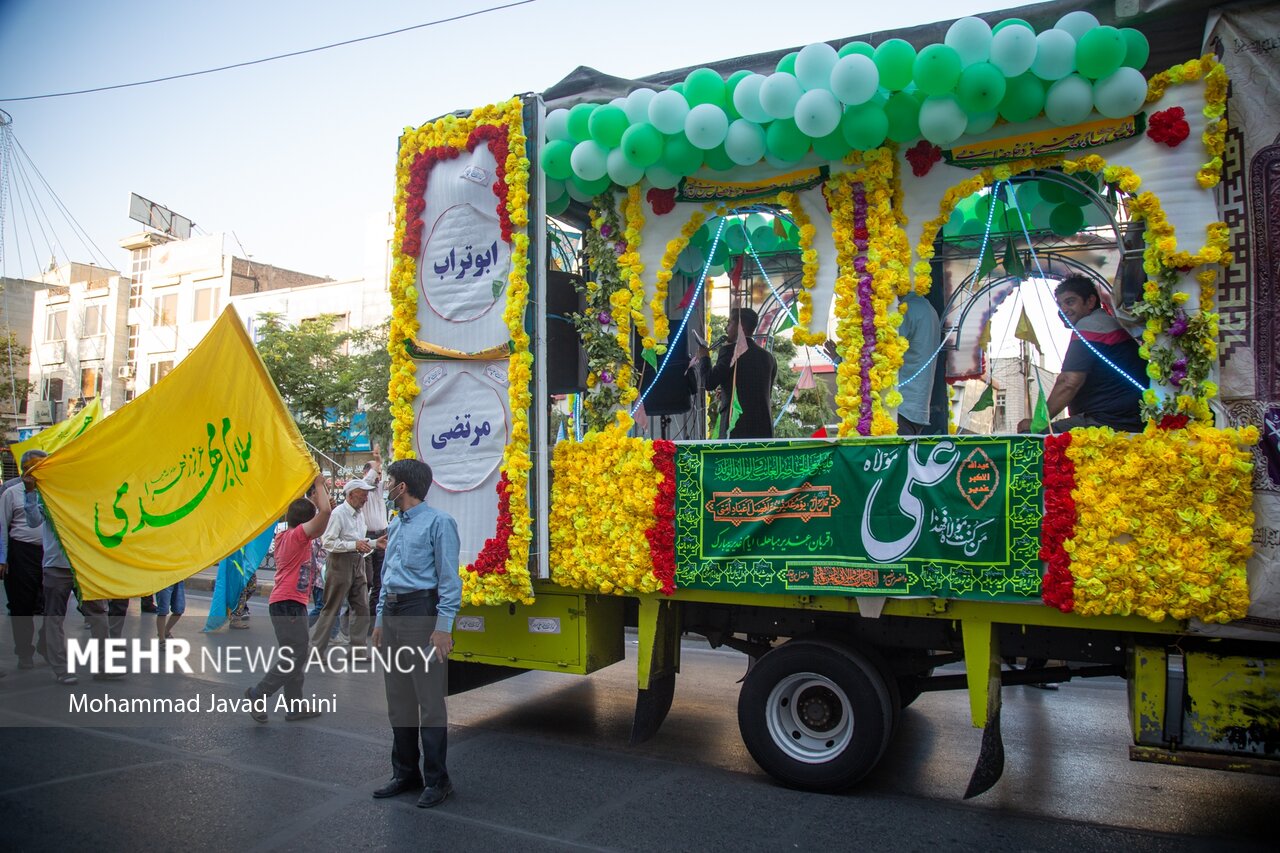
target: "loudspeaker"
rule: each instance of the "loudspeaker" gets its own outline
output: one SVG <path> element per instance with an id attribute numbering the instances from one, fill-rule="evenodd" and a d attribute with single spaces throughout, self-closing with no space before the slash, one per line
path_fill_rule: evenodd
<path id="1" fill-rule="evenodd" d="M 642 359 L 638 341 L 635 348 L 634 361 L 641 373 L 640 389 L 644 399 L 645 414 L 657 416 L 683 414 L 692 408 L 693 383 L 687 374 L 690 364 L 688 344 L 688 329 L 686 324 L 679 337 L 669 343 L 669 358 L 655 385 L 655 369 Z M 657 366 L 662 367 L 664 357 L 659 357 Z"/>
<path id="2" fill-rule="evenodd" d="M 577 331 L 570 316 L 585 310 L 585 294 L 578 289 L 583 280 L 580 276 L 552 269 L 548 273 L 546 299 L 547 361 L 548 390 L 552 394 L 582 393 L 586 391 L 587 363 Z"/>

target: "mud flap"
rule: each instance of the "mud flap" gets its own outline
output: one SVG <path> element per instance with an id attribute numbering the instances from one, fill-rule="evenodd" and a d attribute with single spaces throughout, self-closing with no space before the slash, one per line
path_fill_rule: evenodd
<path id="1" fill-rule="evenodd" d="M 653 596 L 640 598 L 638 618 L 638 658 L 637 663 L 638 691 L 631 740 L 632 745 L 643 743 L 656 734 L 670 709 L 673 700 L 676 674 L 679 670 L 680 639 L 679 616 L 676 603 Z"/>
<path id="2" fill-rule="evenodd" d="M 993 623 L 969 619 L 961 624 L 972 719 L 974 726 L 984 728 L 979 756 L 964 797 L 968 799 L 986 792 L 1001 778 L 1004 767 L 1004 751 L 1000 727 L 1001 695 L 1001 661 L 998 638 Z"/>

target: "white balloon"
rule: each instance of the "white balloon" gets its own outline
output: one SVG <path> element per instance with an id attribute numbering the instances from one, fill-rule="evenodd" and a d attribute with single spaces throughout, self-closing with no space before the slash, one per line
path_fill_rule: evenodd
<path id="1" fill-rule="evenodd" d="M 879 71 L 873 60 L 867 56 L 859 54 L 851 54 L 838 59 L 830 74 L 830 88 L 839 100 L 848 105 L 859 105 L 869 100 L 874 96 L 879 85 Z"/>
<path id="2" fill-rule="evenodd" d="M 645 175 L 644 169 L 633 164 L 626 158 L 621 147 L 609 151 L 606 162 L 608 175 L 613 182 L 623 187 L 629 187 L 638 183 Z"/>
<path id="3" fill-rule="evenodd" d="M 644 123 L 649 122 L 648 113 L 649 105 L 653 98 L 657 94 L 655 90 L 646 87 L 642 87 L 631 92 L 625 100 L 624 109 L 631 124 Z"/>
<path id="4" fill-rule="evenodd" d="M 972 135 L 984 133 L 991 129 L 994 126 L 999 114 L 997 110 L 993 110 L 985 113 L 980 113 L 969 116 L 965 131 L 965 135 Z"/>
<path id="5" fill-rule="evenodd" d="M 922 136 L 931 143 L 941 146 L 950 144 L 964 134 L 969 119 L 953 96 L 928 97 L 921 106 L 919 117 L 919 123 Z"/>
<path id="6" fill-rule="evenodd" d="M 608 150 L 601 144 L 593 140 L 586 140 L 576 145 L 571 154 L 571 166 L 575 174 L 585 181 L 597 181 L 606 174 Z"/>
<path id="7" fill-rule="evenodd" d="M 831 133 L 839 126 L 842 114 L 840 103 L 830 91 L 823 89 L 815 89 L 804 93 L 795 106 L 795 121 L 801 132 L 813 139 L 824 137 Z"/>
<path id="8" fill-rule="evenodd" d="M 729 126 L 725 141 L 725 152 L 736 164 L 745 166 L 757 163 L 766 153 L 766 138 L 764 130 L 757 124 L 744 118 L 736 120 Z"/>
<path id="9" fill-rule="evenodd" d="M 806 46 L 799 51 L 795 63 L 795 75 L 802 88 L 807 91 L 828 88 L 832 69 L 839 58 L 837 51 L 826 43 L 814 43 Z"/>
<path id="10" fill-rule="evenodd" d="M 683 95 L 676 91 L 668 89 L 658 93 L 651 99 L 648 110 L 649 122 L 663 134 L 673 134 L 684 131 L 684 123 L 689 111 L 689 106 Z"/>
<path id="11" fill-rule="evenodd" d="M 1038 78 L 1051 81 L 1060 79 L 1075 71 L 1075 39 L 1065 30 L 1051 29 L 1041 33 L 1036 37 L 1037 47 L 1036 56 L 1031 66 L 1031 70 Z"/>
<path id="12" fill-rule="evenodd" d="M 613 106 L 621 108 L 625 108 L 626 98 L 624 97 L 617 97 L 612 99 L 609 103 Z"/>
<path id="13" fill-rule="evenodd" d="M 566 182 L 566 189 L 570 197 L 575 200 L 582 203 L 589 203 L 593 201 L 593 197 L 580 190 L 576 183 L 571 180 Z"/>
<path id="14" fill-rule="evenodd" d="M 785 119 L 794 117 L 795 106 L 802 92 L 799 83 L 793 75 L 785 72 L 775 72 L 767 77 L 761 85 L 760 94 L 761 105 L 771 119 Z"/>
<path id="15" fill-rule="evenodd" d="M 686 137 L 691 144 L 700 149 L 707 150 L 714 148 L 724 141 L 728 126 L 727 116 L 721 108 L 713 104 L 698 104 L 691 109 L 686 117 L 684 128 Z"/>
<path id="16" fill-rule="evenodd" d="M 566 193 L 566 182 L 561 180 L 547 178 L 546 183 L 546 202 L 551 203 L 560 199 Z"/>
<path id="17" fill-rule="evenodd" d="M 1078 74 L 1074 73 L 1053 83 L 1047 91 L 1044 114 L 1055 124 L 1061 126 L 1070 126 L 1084 121 L 1093 110 L 1093 85 Z"/>
<path id="18" fill-rule="evenodd" d="M 655 164 L 645 169 L 645 176 L 652 185 L 658 189 L 671 189 L 678 185 L 682 177 L 674 173 L 659 164 Z"/>
<path id="19" fill-rule="evenodd" d="M 963 67 L 987 60 L 993 37 L 990 25 L 976 17 L 967 17 L 956 20 L 948 30 L 944 39 L 945 44 L 958 52 Z"/>
<path id="20" fill-rule="evenodd" d="M 1100 25 L 1097 18 L 1089 12 L 1078 10 L 1066 14 L 1055 24 L 1054 29 L 1068 32 L 1077 41 L 1088 31 Z"/>
<path id="21" fill-rule="evenodd" d="M 993 36 L 990 51 L 990 61 L 1008 78 L 1016 77 L 1029 70 L 1037 54 L 1038 42 L 1033 31 L 1018 25 L 1011 25 L 1003 28 Z"/>
<path id="22" fill-rule="evenodd" d="M 760 103 L 760 93 L 762 85 L 766 78 L 759 74 L 752 74 L 739 82 L 733 93 L 733 103 L 735 108 L 742 117 L 757 124 L 767 123 L 772 118 L 763 108 Z"/>
<path id="23" fill-rule="evenodd" d="M 556 109 L 547 114 L 545 126 L 546 138 L 550 140 L 569 140 L 568 121 L 569 111 L 565 109 Z"/>
<path id="24" fill-rule="evenodd" d="M 1122 67 L 1112 74 L 1095 82 L 1093 86 L 1093 98 L 1096 109 L 1105 117 L 1115 119 L 1127 117 L 1137 112 L 1145 102 L 1147 91 L 1147 80 L 1137 69 Z"/>

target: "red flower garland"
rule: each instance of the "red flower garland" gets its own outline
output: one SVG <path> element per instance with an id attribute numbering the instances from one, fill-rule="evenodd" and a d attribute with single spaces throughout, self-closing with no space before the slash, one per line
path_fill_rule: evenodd
<path id="1" fill-rule="evenodd" d="M 942 160 L 942 152 L 939 147 L 924 140 L 907 150 L 905 156 L 912 168 L 913 174 L 917 177 L 923 177 L 927 175 L 934 164 Z"/>
<path id="2" fill-rule="evenodd" d="M 1189 416 L 1185 414 L 1171 415 L 1173 414 L 1165 414 L 1158 425 L 1160 429 L 1171 430 L 1181 429 L 1186 427 L 1190 420 Z"/>
<path id="3" fill-rule="evenodd" d="M 674 528 L 675 472 L 675 443 L 657 439 L 653 443 L 653 464 L 663 477 L 654 501 L 655 524 L 645 533 L 649 541 L 654 576 L 662 582 L 662 592 L 668 596 L 675 592 Z"/>
<path id="4" fill-rule="evenodd" d="M 1047 564 L 1047 571 L 1042 580 L 1042 598 L 1045 604 L 1055 607 L 1064 612 L 1071 612 L 1074 607 L 1074 579 L 1070 568 L 1072 560 L 1062 545 L 1074 535 L 1077 515 L 1072 493 L 1075 483 L 1075 467 L 1066 452 L 1071 442 L 1071 432 L 1064 432 L 1044 438 L 1043 476 L 1045 509 L 1042 523 L 1040 559 Z"/>
<path id="5" fill-rule="evenodd" d="M 1164 144 L 1171 148 L 1176 147 L 1184 141 L 1190 134 L 1189 125 L 1185 119 L 1185 110 L 1181 107 L 1174 107 L 1154 113 L 1149 117 L 1147 134 L 1153 141 Z"/>
<path id="6" fill-rule="evenodd" d="M 509 553 L 509 543 L 513 528 L 513 522 L 510 510 L 510 488 L 506 474 L 502 473 L 497 485 L 498 499 L 498 513 L 495 536 L 486 540 L 476 559 L 467 569 L 481 576 L 492 573 L 505 574 Z"/>
<path id="7" fill-rule="evenodd" d="M 437 146 L 422 151 L 415 157 L 410 169 L 410 180 L 407 188 L 406 213 L 406 228 L 401 248 L 403 254 L 416 259 L 421 249 L 423 222 L 421 215 L 425 208 L 425 193 L 430 172 L 438 162 L 456 158 L 462 152 L 450 146 Z M 503 242 L 511 243 L 513 228 L 507 206 L 506 160 L 510 156 L 506 128 L 498 125 L 480 125 L 473 130 L 467 141 L 467 151 L 473 151 L 480 143 L 488 143 L 496 162 L 496 181 L 492 189 L 498 200 L 497 210 Z"/>

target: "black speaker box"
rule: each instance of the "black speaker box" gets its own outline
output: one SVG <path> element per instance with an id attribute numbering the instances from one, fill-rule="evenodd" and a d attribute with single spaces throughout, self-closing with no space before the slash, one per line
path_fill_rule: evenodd
<path id="1" fill-rule="evenodd" d="M 686 413 L 691 410 L 694 384 L 687 372 L 690 366 L 690 359 L 688 347 L 688 331 L 687 326 L 681 330 L 680 336 L 669 343 L 669 360 L 654 384 L 655 369 L 642 359 L 638 341 L 634 352 L 635 363 L 641 372 L 641 392 L 644 397 L 645 412 L 649 415 L 673 415 Z M 663 357 L 658 357 L 658 366 L 663 367 Z M 679 325 L 674 317 L 671 324 Z"/>
<path id="2" fill-rule="evenodd" d="M 587 364 L 578 334 L 570 316 L 585 310 L 585 296 L 578 288 L 582 282 L 581 276 L 555 270 L 548 272 L 546 300 L 547 358 L 548 387 L 551 394 L 581 393 L 586 391 Z"/>

